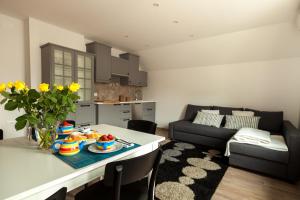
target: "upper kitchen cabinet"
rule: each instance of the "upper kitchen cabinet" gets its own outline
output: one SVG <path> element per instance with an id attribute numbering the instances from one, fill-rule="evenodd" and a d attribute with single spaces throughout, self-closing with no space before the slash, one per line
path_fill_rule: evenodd
<path id="1" fill-rule="evenodd" d="M 95 54 L 95 68 L 94 66 L 95 82 L 98 83 L 106 83 L 110 82 L 112 73 L 112 64 L 111 51 L 111 47 L 95 42 L 91 42 L 93 43 L 86 44 L 87 53 L 88 52 Z"/>
<path id="2" fill-rule="evenodd" d="M 112 75 L 120 76 L 124 76 L 128 77 L 129 73 L 129 61 L 125 59 L 117 57 L 112 56 L 111 58 L 112 64 Z"/>
<path id="3" fill-rule="evenodd" d="M 76 64 L 75 73 L 75 80 L 80 84 L 80 88 L 78 92 L 79 97 L 80 95 L 80 100 L 84 102 L 88 102 L 92 101 L 93 96 L 94 76 L 93 77 L 94 71 L 94 57 L 93 55 L 81 52 L 75 52 L 75 66 Z"/>
<path id="4" fill-rule="evenodd" d="M 147 72 L 143 71 L 139 71 L 137 74 L 137 82 L 136 86 L 145 87 L 147 86 L 148 75 Z"/>
<path id="5" fill-rule="evenodd" d="M 147 72 L 141 71 L 139 71 L 139 56 L 133 54 L 127 53 L 123 54 L 120 54 L 120 57 L 128 60 L 128 78 L 123 78 L 121 79 L 121 83 L 122 85 L 139 86 L 144 87 L 142 86 L 147 86 Z"/>
<path id="6" fill-rule="evenodd" d="M 71 49 L 52 44 L 48 43 L 42 46 L 41 45 L 42 59 L 42 81 L 46 83 L 48 83 L 52 85 L 54 84 L 61 85 L 67 85 L 74 81 L 74 71 L 75 67 L 74 58 L 74 51 Z"/>
<path id="7" fill-rule="evenodd" d="M 77 92 L 80 97 L 80 102 L 90 102 L 92 99 L 93 88 L 94 82 L 94 70 L 93 72 L 94 64 L 94 55 L 89 53 L 83 52 L 65 47 L 49 43 L 41 46 L 42 60 L 42 81 L 46 83 L 59 85 L 68 85 L 73 82 L 77 82 L 81 85 L 81 89 Z"/>

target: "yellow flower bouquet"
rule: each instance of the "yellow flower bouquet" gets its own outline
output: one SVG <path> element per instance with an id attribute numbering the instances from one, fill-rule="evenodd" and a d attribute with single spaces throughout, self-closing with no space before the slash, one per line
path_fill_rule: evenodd
<path id="1" fill-rule="evenodd" d="M 80 97 L 75 93 L 80 89 L 80 85 L 77 83 L 72 83 L 68 86 L 56 85 L 50 88 L 49 84 L 45 83 L 41 83 L 39 86 L 39 90 L 28 88 L 24 82 L 20 81 L 10 82 L 0 84 L 0 94 L 4 97 L 0 104 L 4 104 L 5 110 L 12 111 L 17 109 L 19 110 L 23 109 L 26 113 L 16 118 L 15 130 L 20 130 L 26 127 L 26 126 L 34 128 L 38 131 L 40 140 L 38 145 L 42 148 L 47 149 L 52 145 L 53 141 L 56 137 L 56 129 L 59 122 L 65 120 L 68 114 L 76 111 L 76 102 Z"/>

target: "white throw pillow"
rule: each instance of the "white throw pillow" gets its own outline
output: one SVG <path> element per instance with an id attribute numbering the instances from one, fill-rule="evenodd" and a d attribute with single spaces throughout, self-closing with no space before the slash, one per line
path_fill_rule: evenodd
<path id="1" fill-rule="evenodd" d="M 201 112 L 206 113 L 219 115 L 220 113 L 220 111 L 218 110 L 201 110 Z"/>
<path id="2" fill-rule="evenodd" d="M 200 112 L 198 111 L 197 115 L 194 120 L 193 123 L 204 125 L 217 127 L 218 129 L 221 126 L 222 120 L 224 116 L 225 115 L 219 115 L 215 114 L 207 113 Z"/>
<path id="3" fill-rule="evenodd" d="M 226 123 L 224 127 L 225 128 L 232 129 L 236 129 L 238 130 L 242 128 L 253 128 L 257 129 L 258 128 L 258 124 L 260 119 L 260 117 L 254 116 L 240 116 L 226 115 Z"/>
<path id="4" fill-rule="evenodd" d="M 232 114 L 235 116 L 254 116 L 254 112 L 252 111 L 232 111 Z"/>

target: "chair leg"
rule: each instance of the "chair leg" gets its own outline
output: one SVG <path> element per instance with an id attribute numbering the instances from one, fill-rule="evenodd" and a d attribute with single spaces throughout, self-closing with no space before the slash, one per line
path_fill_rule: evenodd
<path id="1" fill-rule="evenodd" d="M 113 200 L 120 200 L 120 196 L 121 184 L 122 174 L 123 170 L 123 166 L 119 165 L 120 166 L 116 166 L 115 171 L 114 179 L 113 183 L 114 181 L 113 188 L 114 186 L 114 191 Z"/>

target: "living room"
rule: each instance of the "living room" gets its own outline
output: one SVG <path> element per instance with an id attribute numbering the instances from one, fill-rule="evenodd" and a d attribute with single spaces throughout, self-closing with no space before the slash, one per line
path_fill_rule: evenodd
<path id="1" fill-rule="evenodd" d="M 109 137 L 124 140 L 142 149 L 145 153 L 151 142 L 154 151 L 157 145 L 163 149 L 154 187 L 152 197 L 156 199 L 300 199 L 299 169 L 300 141 L 300 96 L 299 92 L 300 82 L 300 17 L 300 0 L 205 1 L 153 1 L 121 0 L 99 1 L 95 0 L 77 1 L 0 0 L 0 46 L 1 86 L 0 127 L 3 139 L 0 143 L 0 160 L 9 163 L 0 169 L 2 176 L 12 173 L 6 171 L 14 165 L 22 166 L 20 153 L 35 153 L 22 150 L 17 157 L 6 158 L 9 151 L 16 153 L 22 148 L 10 149 L 13 141 L 21 145 L 16 139 L 28 137 L 33 145 L 41 145 L 32 141 L 36 135 L 39 142 L 38 125 L 45 124 L 43 118 L 37 119 L 22 114 L 29 113 L 24 102 L 17 105 L 8 101 L 17 102 L 16 95 L 27 95 L 26 90 L 31 91 L 32 101 L 49 92 L 57 94 L 61 91 L 75 92 L 70 97 L 70 107 L 55 120 L 57 130 L 64 131 L 62 121 L 74 121 L 75 138 L 86 136 L 75 135 L 82 131 L 97 129 L 102 124 L 109 124 L 98 129 Z M 61 167 L 60 174 L 38 179 L 39 175 L 33 175 L 32 184 L 25 184 L 26 174 L 17 173 L 21 181 L 13 188 L 11 184 L 19 180 L 8 181 L 4 178 L 0 185 L 8 184 L 0 190 L 0 199 L 45 199 L 60 188 L 66 188 L 68 199 L 84 199 L 96 179 L 105 179 L 104 168 L 114 161 L 138 152 L 132 146 L 112 160 L 102 160 L 88 166 L 77 168 L 69 164 L 72 156 L 48 155 L 40 158 L 40 163 L 49 161 L 48 174 L 54 173 L 53 165 Z M 139 135 L 136 140 L 128 130 L 132 120 L 149 121 L 155 124 L 156 135 Z M 249 129 L 259 131 L 252 134 L 240 132 Z M 52 139 L 51 148 L 55 146 L 57 137 Z M 275 139 L 280 146 L 270 146 Z M 60 105 L 53 98 L 51 104 Z M 31 161 L 36 156 L 29 154 Z M 35 173 L 29 169 L 28 174 Z M 38 173 L 46 173 L 39 169 Z"/>

